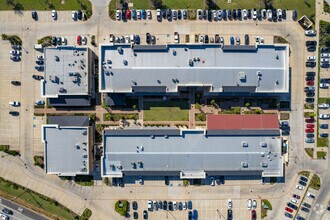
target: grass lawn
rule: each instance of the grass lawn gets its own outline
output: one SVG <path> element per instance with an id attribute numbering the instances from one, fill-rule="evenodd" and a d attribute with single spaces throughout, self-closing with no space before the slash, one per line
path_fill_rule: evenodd
<path id="1" fill-rule="evenodd" d="M 327 152 L 319 151 L 317 153 L 317 159 L 323 159 L 327 156 Z"/>
<path id="2" fill-rule="evenodd" d="M 308 171 L 301 171 L 297 174 L 302 175 L 308 178 L 310 174 L 310 172 Z"/>
<path id="3" fill-rule="evenodd" d="M 320 190 L 319 189 L 321 185 L 319 176 L 316 174 L 315 173 L 312 177 L 311 181 L 309 185 L 309 187 L 310 187 L 316 190 Z"/>
<path id="4" fill-rule="evenodd" d="M 317 140 L 317 147 L 328 147 L 329 146 L 329 142 L 328 138 L 322 138 L 318 137 Z"/>
<path id="5" fill-rule="evenodd" d="M 51 2 L 54 7 L 52 8 L 45 4 L 46 0 L 16 0 L 13 2 L 22 4 L 23 8 L 23 10 L 53 10 L 51 9 L 60 10 L 72 10 L 85 9 L 81 6 L 84 5 L 88 8 L 87 9 L 91 10 L 92 5 L 90 1 L 88 0 L 66 0 L 65 4 L 61 4 L 61 0 L 49 0 L 47 1 Z M 0 10 L 12 10 L 13 7 L 6 3 L 8 1 L 4 0 L 0 0 Z M 82 3 L 80 5 L 79 1 Z"/>
<path id="6" fill-rule="evenodd" d="M 156 101 L 154 102 L 144 102 L 144 121 L 188 121 L 189 119 L 189 105 L 187 101 Z"/>
<path id="7" fill-rule="evenodd" d="M 202 0 L 163 0 L 163 6 L 165 7 L 177 9 L 203 9 L 204 7 L 204 1 Z"/>
<path id="8" fill-rule="evenodd" d="M 326 42 L 326 37 L 329 36 L 330 33 L 327 33 L 327 26 L 329 26 L 330 24 L 330 22 L 328 22 L 321 20 L 320 23 L 319 39 L 319 43 L 320 47 L 324 47 Z M 330 99 L 330 98 L 328 98 L 328 102 Z"/>
<path id="9" fill-rule="evenodd" d="M 12 183 L 0 178 L 0 195 L 6 198 L 11 199 L 15 199 L 16 202 L 33 209 L 36 211 L 46 215 L 62 219 L 73 219 L 76 215 L 72 212 L 71 212 L 66 208 L 62 206 L 57 202 L 48 198 L 33 192 L 22 187 Z"/>
<path id="10" fill-rule="evenodd" d="M 330 103 L 330 98 L 319 98 L 318 101 L 320 103 Z"/>
<path id="11" fill-rule="evenodd" d="M 303 15 L 308 15 L 306 16 L 310 17 L 313 15 L 315 15 L 315 0 L 273 0 L 273 7 L 277 8 L 286 9 L 290 10 L 295 9 L 298 11 L 298 18 L 299 18 Z M 307 2 L 308 4 L 305 3 Z"/>
<path id="12" fill-rule="evenodd" d="M 261 210 L 261 217 L 262 219 L 266 217 L 267 216 L 267 212 L 268 210 L 272 210 L 272 206 L 270 202 L 268 200 L 264 199 L 261 200 L 262 205 Z M 268 207 L 268 209 L 263 208 L 263 205 L 267 205 Z"/>
<path id="13" fill-rule="evenodd" d="M 305 151 L 308 155 L 309 156 L 312 158 L 313 158 L 313 153 L 314 149 L 312 148 L 305 148 Z"/>
<path id="14" fill-rule="evenodd" d="M 133 4 L 133 8 L 136 9 L 148 9 L 150 8 L 149 3 L 151 1 L 147 0 L 131 0 L 131 1 Z M 115 0 L 111 0 L 113 1 Z"/>
<path id="15" fill-rule="evenodd" d="M 230 4 L 228 4 L 228 0 L 217 0 L 217 6 L 222 9 L 245 9 L 262 8 L 264 7 L 263 0 L 261 5 L 260 2 L 262 1 L 258 0 L 232 0 L 232 3 Z"/>

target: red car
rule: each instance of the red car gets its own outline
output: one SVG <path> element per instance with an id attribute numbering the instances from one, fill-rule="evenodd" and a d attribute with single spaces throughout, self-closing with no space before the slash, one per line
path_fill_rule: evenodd
<path id="1" fill-rule="evenodd" d="M 284 209 L 290 213 L 294 212 L 293 211 L 291 208 L 287 207 Z"/>
<path id="2" fill-rule="evenodd" d="M 293 194 L 293 197 L 297 199 L 300 199 L 300 196 L 299 195 Z"/>
<path id="3" fill-rule="evenodd" d="M 252 215 L 252 220 L 256 220 L 257 219 L 256 215 L 256 211 L 254 210 L 251 211 Z"/>
<path id="4" fill-rule="evenodd" d="M 310 128 L 304 130 L 306 131 L 304 132 L 309 133 L 314 133 L 314 129 Z"/>
<path id="5" fill-rule="evenodd" d="M 314 118 L 309 118 L 305 119 L 305 122 L 308 123 L 314 123 Z"/>
<path id="6" fill-rule="evenodd" d="M 131 19 L 131 12 L 132 11 L 128 10 L 126 12 L 126 17 L 127 19 Z"/>
<path id="7" fill-rule="evenodd" d="M 306 85 L 311 86 L 315 85 L 314 84 L 314 82 L 312 81 L 306 81 Z"/>
<path id="8" fill-rule="evenodd" d="M 306 124 L 306 128 L 314 128 L 316 126 L 313 124 Z"/>
<path id="9" fill-rule="evenodd" d="M 81 36 L 77 36 L 77 44 L 80 45 L 81 45 L 81 38 L 82 40 Z"/>

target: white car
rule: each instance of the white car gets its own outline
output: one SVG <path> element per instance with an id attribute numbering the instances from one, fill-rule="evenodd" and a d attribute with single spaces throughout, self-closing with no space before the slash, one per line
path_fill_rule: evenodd
<path id="1" fill-rule="evenodd" d="M 280 9 L 278 9 L 277 12 L 279 20 L 283 19 L 282 18 L 282 10 Z"/>
<path id="2" fill-rule="evenodd" d="M 182 204 L 182 209 L 185 210 L 187 209 L 187 204 L 188 203 L 184 202 Z"/>
<path id="3" fill-rule="evenodd" d="M 198 19 L 201 20 L 203 19 L 202 10 L 200 9 L 198 9 L 197 12 Z"/>
<path id="4" fill-rule="evenodd" d="M 267 13 L 268 20 L 272 20 L 272 11 L 273 10 L 269 9 L 268 8 Z"/>
<path id="5" fill-rule="evenodd" d="M 329 58 L 330 57 L 330 53 L 321 53 L 321 57 L 324 58 Z"/>
<path id="6" fill-rule="evenodd" d="M 224 38 L 222 37 L 220 37 L 220 43 L 223 44 L 224 44 Z"/>
<path id="7" fill-rule="evenodd" d="M 314 195 L 309 192 L 308 191 L 306 195 L 311 198 L 314 199 L 315 199 L 315 195 Z"/>
<path id="8" fill-rule="evenodd" d="M 15 107 L 20 106 L 20 102 L 16 101 L 10 101 L 9 104 L 10 105 Z"/>
<path id="9" fill-rule="evenodd" d="M 320 88 L 324 88 L 325 89 L 329 87 L 329 84 L 325 83 L 320 83 Z"/>
<path id="10" fill-rule="evenodd" d="M 44 58 L 44 56 L 42 55 L 37 55 L 37 59 L 39 60 L 43 60 Z"/>
<path id="11" fill-rule="evenodd" d="M 329 59 L 327 58 L 323 58 L 319 60 L 321 61 L 319 62 L 324 63 L 329 63 Z"/>
<path id="12" fill-rule="evenodd" d="M 204 43 L 204 36 L 202 35 L 200 35 L 199 41 L 200 43 Z"/>
<path id="13" fill-rule="evenodd" d="M 84 36 L 82 36 L 81 39 L 82 44 L 85 45 L 87 44 L 87 38 Z"/>
<path id="14" fill-rule="evenodd" d="M 161 20 L 161 11 L 162 10 L 158 9 L 156 11 L 156 16 L 159 21 Z"/>
<path id="15" fill-rule="evenodd" d="M 130 37 L 129 36 L 125 36 L 125 43 L 130 43 Z"/>
<path id="16" fill-rule="evenodd" d="M 152 19 L 152 15 L 151 10 L 147 10 L 147 15 L 148 19 Z"/>
<path id="17" fill-rule="evenodd" d="M 257 208 L 257 201 L 255 200 L 253 200 L 252 204 L 252 208 L 255 209 Z"/>
<path id="18" fill-rule="evenodd" d="M 298 204 L 298 201 L 295 199 L 292 199 L 289 201 L 295 204 Z"/>
<path id="19" fill-rule="evenodd" d="M 176 201 L 173 201 L 173 210 L 177 210 L 177 205 Z"/>
<path id="20" fill-rule="evenodd" d="M 37 100 L 36 102 L 35 100 L 35 105 L 44 105 L 45 103 L 45 101 L 43 100 Z"/>
<path id="21" fill-rule="evenodd" d="M 67 39 L 63 37 L 62 38 L 62 45 L 67 45 Z"/>
<path id="22" fill-rule="evenodd" d="M 72 11 L 72 19 L 75 20 L 77 19 L 77 12 L 76 11 Z"/>
<path id="23" fill-rule="evenodd" d="M 217 11 L 216 10 L 212 10 L 213 18 L 215 22 L 217 19 Z"/>
<path id="24" fill-rule="evenodd" d="M 326 109 L 330 107 L 330 104 L 326 103 L 321 103 L 323 104 L 319 104 L 318 107 L 324 109 Z"/>
<path id="25" fill-rule="evenodd" d="M 141 10 L 137 10 L 136 12 L 137 16 L 137 19 L 141 19 Z"/>
<path id="26" fill-rule="evenodd" d="M 230 199 L 228 199 L 228 209 L 232 209 L 232 200 Z"/>
<path id="27" fill-rule="evenodd" d="M 121 12 L 122 11 L 118 10 L 116 12 L 116 20 L 120 20 L 121 18 Z"/>
<path id="28" fill-rule="evenodd" d="M 179 35 L 176 31 L 174 34 L 174 41 L 175 43 L 179 43 Z"/>
<path id="29" fill-rule="evenodd" d="M 247 201 L 247 209 L 251 210 L 252 206 L 252 201 L 253 200 L 249 199 Z"/>
<path id="30" fill-rule="evenodd" d="M 210 177 L 210 184 L 211 186 L 215 186 L 215 181 L 214 177 Z"/>
<path id="31" fill-rule="evenodd" d="M 306 36 L 315 36 L 316 35 L 316 31 L 314 30 L 306 30 L 305 33 Z"/>
<path id="32" fill-rule="evenodd" d="M 308 56 L 307 59 L 307 61 L 315 61 L 316 59 L 316 57 L 314 56 Z"/>
<path id="33" fill-rule="evenodd" d="M 135 40 L 135 36 L 136 35 L 132 34 L 131 33 L 130 38 L 131 43 L 133 43 L 134 45 Z"/>
<path id="34" fill-rule="evenodd" d="M 253 8 L 252 15 L 253 20 L 256 20 L 257 18 L 257 11 L 254 9 Z"/>
<path id="35" fill-rule="evenodd" d="M 152 201 L 148 200 L 148 209 L 150 212 L 153 208 L 152 205 Z"/>
<path id="36" fill-rule="evenodd" d="M 243 9 L 242 13 L 243 17 L 242 15 L 243 19 L 245 19 L 246 21 L 247 17 L 247 10 L 245 9 Z"/>
<path id="37" fill-rule="evenodd" d="M 16 56 L 21 55 L 21 52 L 18 50 L 11 50 L 10 53 L 11 54 Z"/>
<path id="38" fill-rule="evenodd" d="M 319 118 L 322 119 L 329 119 L 330 118 L 330 114 L 319 114 Z"/>
<path id="39" fill-rule="evenodd" d="M 139 176 L 138 181 L 139 179 L 139 184 L 141 185 L 145 184 L 144 183 L 142 176 Z"/>
<path id="40" fill-rule="evenodd" d="M 55 10 L 51 10 L 53 11 L 51 12 L 53 20 L 56 20 L 57 18 L 57 12 Z"/>
<path id="41" fill-rule="evenodd" d="M 299 190 L 303 190 L 305 188 L 303 186 L 297 185 L 296 184 L 296 188 Z"/>

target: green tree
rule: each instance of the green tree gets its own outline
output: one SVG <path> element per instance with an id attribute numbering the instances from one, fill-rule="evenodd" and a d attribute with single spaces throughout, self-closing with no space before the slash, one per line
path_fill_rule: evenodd
<path id="1" fill-rule="evenodd" d="M 326 32 L 329 33 L 330 33 L 330 23 L 327 23 L 325 27 Z"/>
<path id="2" fill-rule="evenodd" d="M 250 103 L 248 101 L 246 104 L 245 102 L 245 107 L 249 108 L 250 107 Z"/>
<path id="3" fill-rule="evenodd" d="M 330 36 L 327 36 L 325 39 L 325 45 L 326 47 L 330 47 Z"/>

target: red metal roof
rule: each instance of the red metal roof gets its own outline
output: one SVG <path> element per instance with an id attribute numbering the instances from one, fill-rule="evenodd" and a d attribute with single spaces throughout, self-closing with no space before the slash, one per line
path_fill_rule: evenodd
<path id="1" fill-rule="evenodd" d="M 252 114 L 246 115 L 226 114 L 222 114 L 220 115 L 207 115 L 207 129 L 210 130 L 255 130 L 262 129 L 260 130 L 267 129 L 278 129 L 279 125 L 278 114 Z"/>

